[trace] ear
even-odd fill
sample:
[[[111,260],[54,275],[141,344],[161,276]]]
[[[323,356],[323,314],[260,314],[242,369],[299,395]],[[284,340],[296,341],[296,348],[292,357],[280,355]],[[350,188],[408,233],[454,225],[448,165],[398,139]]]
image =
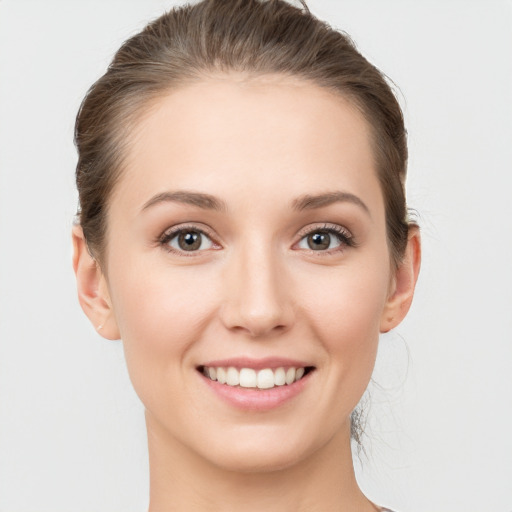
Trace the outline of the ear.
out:
[[[98,262],[93,257],[89,252],[85,238],[81,226],[75,225],[72,230],[73,250],[73,267],[76,276],[78,296],[79,302],[84,312],[100,335],[107,339],[114,340],[120,338],[119,331],[112,306],[105,277]]]
[[[381,319],[380,332],[385,333],[399,325],[406,315],[411,305],[420,268],[421,258],[421,245],[419,228],[416,226],[410,226],[407,245],[403,260],[395,271],[391,284],[390,293],[385,305]]]

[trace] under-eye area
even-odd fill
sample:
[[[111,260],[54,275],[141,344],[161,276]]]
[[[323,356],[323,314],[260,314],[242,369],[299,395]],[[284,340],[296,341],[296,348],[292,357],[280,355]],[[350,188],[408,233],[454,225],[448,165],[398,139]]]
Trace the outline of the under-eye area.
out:
[[[315,370],[315,366],[266,368],[257,370],[252,368],[218,367],[199,366],[197,370],[209,379],[228,386],[244,388],[269,389],[280,386],[290,385],[304,378]]]

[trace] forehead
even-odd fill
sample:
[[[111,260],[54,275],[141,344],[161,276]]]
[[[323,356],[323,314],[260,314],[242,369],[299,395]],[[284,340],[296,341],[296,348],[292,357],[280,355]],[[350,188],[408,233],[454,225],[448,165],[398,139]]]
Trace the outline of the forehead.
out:
[[[221,197],[236,190],[240,201],[269,197],[297,196],[306,193],[317,193],[337,189],[364,196],[370,202],[381,202],[368,124],[361,113],[346,98],[304,80],[274,76],[249,78],[233,74],[206,79],[180,88],[160,97],[150,105],[133,130],[122,178],[113,197],[125,198],[132,204],[140,205],[151,196],[166,190],[189,189],[204,191]]]

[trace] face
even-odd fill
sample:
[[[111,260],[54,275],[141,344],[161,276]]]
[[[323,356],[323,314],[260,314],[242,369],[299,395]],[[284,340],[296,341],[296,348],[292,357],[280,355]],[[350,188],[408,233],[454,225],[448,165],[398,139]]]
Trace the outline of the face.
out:
[[[350,415],[369,382],[376,355],[378,339],[396,283],[387,243],[384,204],[376,173],[368,126],[360,113],[349,102],[324,89],[299,80],[271,77],[247,80],[225,76],[186,86],[157,101],[134,130],[126,168],[112,196],[109,208],[104,278],[113,322],[123,341],[128,368],[135,389],[146,408],[148,427],[159,431],[171,444],[223,468],[248,471],[289,466],[327,448],[334,439],[349,439]]]

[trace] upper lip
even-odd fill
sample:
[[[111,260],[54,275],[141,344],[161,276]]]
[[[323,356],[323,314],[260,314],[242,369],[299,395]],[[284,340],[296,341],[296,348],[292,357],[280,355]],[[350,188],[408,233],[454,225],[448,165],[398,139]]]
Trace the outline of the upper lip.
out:
[[[275,369],[281,367],[293,367],[297,368],[304,367],[313,367],[310,363],[294,359],[278,357],[269,357],[258,359],[246,357],[238,357],[234,358],[214,360],[203,363],[200,367],[224,367],[249,368],[257,370],[262,369]]]

